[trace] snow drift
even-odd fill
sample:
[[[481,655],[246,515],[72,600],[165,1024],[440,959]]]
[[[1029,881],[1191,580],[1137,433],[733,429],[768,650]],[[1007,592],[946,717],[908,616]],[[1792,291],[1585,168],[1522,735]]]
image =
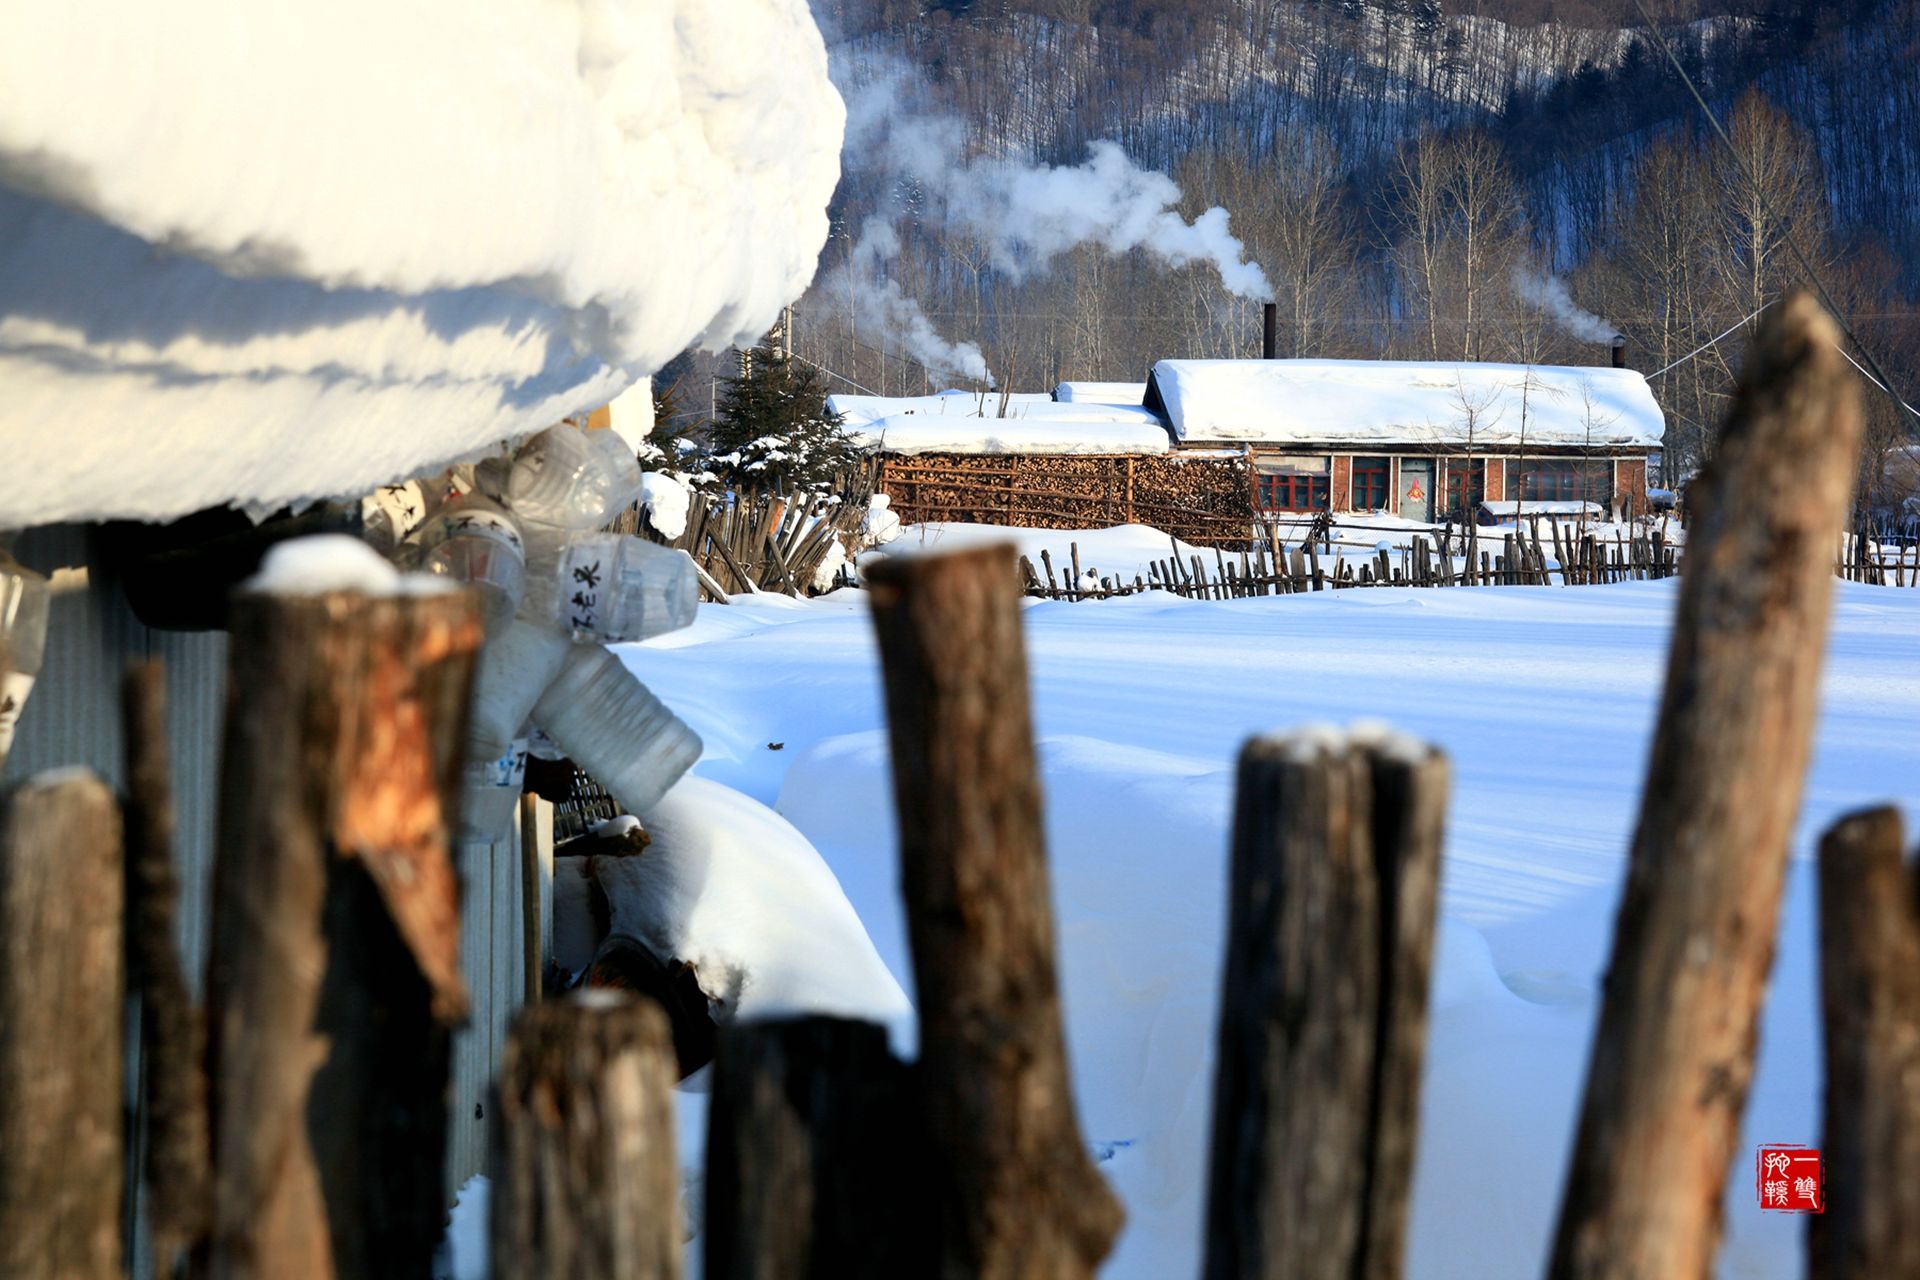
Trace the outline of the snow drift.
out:
[[[825,47],[803,0],[519,1],[478,10],[443,0],[398,8],[356,0],[325,6],[263,7],[221,0],[158,8],[117,0],[37,1],[12,14],[0,52],[0,386],[0,432],[12,453],[0,479],[0,527],[112,516],[163,518],[232,500],[267,506],[367,490],[603,403],[689,345],[716,347],[759,333],[808,284],[827,231],[825,206],[836,181],[845,110],[827,77]]]

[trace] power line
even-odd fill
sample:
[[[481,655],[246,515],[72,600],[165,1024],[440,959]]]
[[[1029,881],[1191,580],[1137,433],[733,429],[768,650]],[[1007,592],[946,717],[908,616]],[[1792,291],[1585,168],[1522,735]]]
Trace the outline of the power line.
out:
[[[1847,338],[1866,360],[1876,383],[1910,415],[1916,433],[1920,433],[1920,414],[1902,397],[1892,390],[1893,380],[1855,333],[1811,262],[1799,246],[1797,237],[1791,229],[1783,229],[1782,237],[1790,252],[1818,293],[1821,301]],[[1676,55],[1642,0],[1632,0],[1648,32],[1681,80],[1759,200],[1772,212],[1769,198],[1712,109]]]
[[[1662,375],[1709,349],[1747,324],[1764,311],[1769,303],[1757,309],[1705,343],[1670,363],[1654,373],[1647,375],[1648,382]]]

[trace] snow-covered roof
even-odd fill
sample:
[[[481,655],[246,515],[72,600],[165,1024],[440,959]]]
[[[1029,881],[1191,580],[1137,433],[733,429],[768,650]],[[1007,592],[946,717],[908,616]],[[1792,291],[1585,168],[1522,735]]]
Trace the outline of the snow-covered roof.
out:
[[[1164,360],[1152,367],[1147,403],[1164,412],[1176,437],[1183,442],[1266,442],[1292,444],[1465,445],[1468,409],[1474,413],[1474,447],[1513,445],[1521,443],[1523,384],[1526,388],[1524,433],[1527,444],[1649,448],[1660,445],[1665,421],[1644,378],[1638,372],[1604,367],[1531,366],[1475,363],[1304,360]]]
[[[828,229],[824,209],[837,180],[845,110],[828,77],[825,45],[805,5],[788,0],[668,0],[613,9],[584,0],[502,6],[480,21],[461,0],[285,5],[205,0],[192,13],[126,0],[80,4],[34,0],[10,7],[0,60],[0,406],[0,528],[107,517],[164,518],[231,501],[269,507],[308,498],[358,494],[602,404],[691,344],[714,349],[760,334],[811,279]]]
[[[1155,454],[1168,452],[1171,441],[1159,417],[1141,407],[1106,403],[1062,404],[1043,394],[1017,393],[1003,397],[997,393],[950,391],[922,397],[829,396],[829,406],[840,411],[848,434],[861,446],[892,454],[943,453],[988,454]]]
[[[1065,381],[1058,384],[1053,393],[1053,400],[1068,403],[1102,403],[1136,405],[1143,404],[1147,384],[1142,382]]]

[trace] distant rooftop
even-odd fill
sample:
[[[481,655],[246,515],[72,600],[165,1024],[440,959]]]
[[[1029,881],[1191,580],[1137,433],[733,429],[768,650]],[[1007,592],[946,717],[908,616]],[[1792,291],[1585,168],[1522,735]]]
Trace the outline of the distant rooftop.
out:
[[[1159,417],[1137,405],[1098,403],[1058,403],[1050,395],[1035,393],[1000,394],[951,390],[921,397],[829,396],[827,405],[841,413],[846,431],[859,445],[889,453],[1157,454],[1167,452],[1171,442]]]
[[[1474,413],[1473,445],[1510,447],[1524,440],[1539,445],[1658,448],[1665,420],[1643,376],[1635,371],[1601,367],[1532,366],[1478,363],[1246,359],[1242,360],[1164,360],[1152,366],[1145,404],[1164,415],[1178,441],[1308,444],[1465,444],[1469,408]]]

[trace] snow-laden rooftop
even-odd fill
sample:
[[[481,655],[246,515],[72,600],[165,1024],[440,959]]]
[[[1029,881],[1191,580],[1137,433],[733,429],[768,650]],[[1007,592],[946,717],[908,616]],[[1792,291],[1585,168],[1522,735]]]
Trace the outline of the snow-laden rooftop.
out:
[[[1108,403],[1057,403],[1049,395],[948,391],[922,397],[829,396],[828,405],[841,413],[847,432],[860,446],[894,454],[941,453],[986,454],[1156,454],[1168,452],[1170,439],[1158,416],[1140,407]]]
[[[1153,366],[1148,399],[1164,409],[1176,437],[1183,442],[1267,442],[1293,444],[1465,445],[1472,413],[1474,447],[1518,445],[1523,431],[1527,444],[1654,448],[1661,444],[1665,419],[1640,373],[1604,367],[1531,366],[1473,363],[1305,360],[1164,360]]]
[[[1137,405],[1143,403],[1146,387],[1145,382],[1066,381],[1057,384],[1052,396],[1056,401],[1068,403],[1095,403]]]
[[[752,340],[810,281],[827,231],[825,205],[837,180],[845,110],[828,77],[824,42],[801,0],[667,0],[623,7],[577,0],[476,8],[453,0],[284,6],[209,0],[191,12],[125,0],[11,5],[0,64],[0,528],[114,516],[161,519],[232,501],[261,506],[363,492],[602,404],[685,348]]]

